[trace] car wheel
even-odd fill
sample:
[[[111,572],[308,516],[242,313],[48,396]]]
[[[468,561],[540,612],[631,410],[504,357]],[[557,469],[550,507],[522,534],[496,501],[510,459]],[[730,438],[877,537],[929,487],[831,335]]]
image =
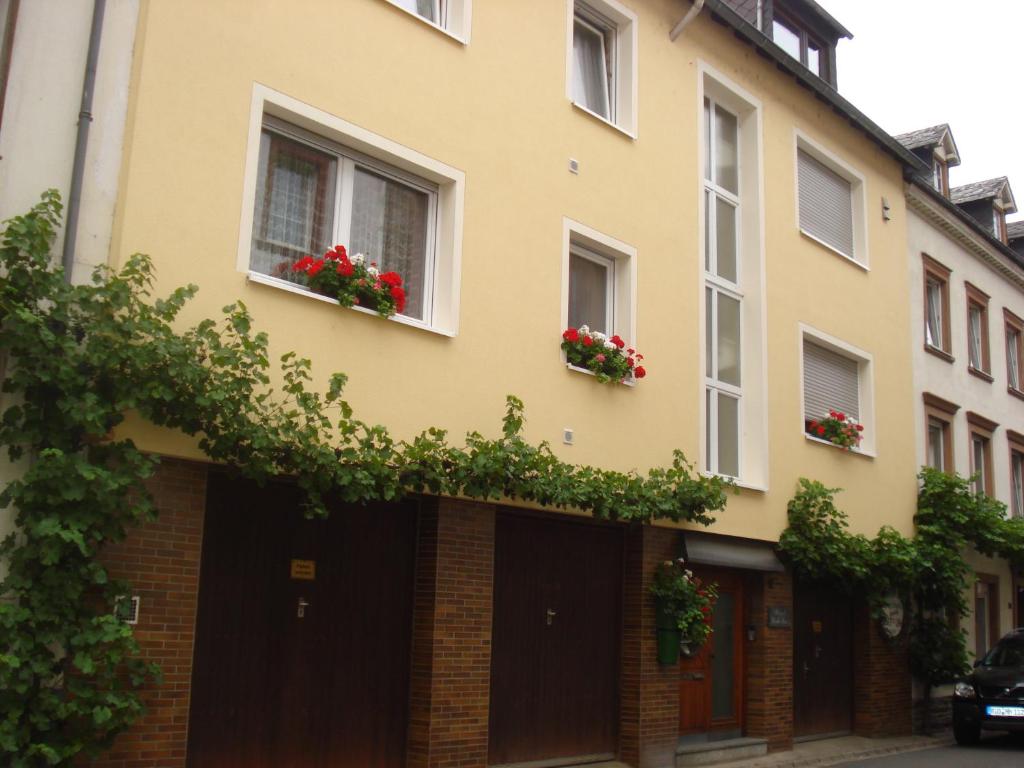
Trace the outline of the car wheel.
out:
[[[980,726],[963,723],[954,723],[954,737],[958,745],[967,746],[977,744],[980,739]]]

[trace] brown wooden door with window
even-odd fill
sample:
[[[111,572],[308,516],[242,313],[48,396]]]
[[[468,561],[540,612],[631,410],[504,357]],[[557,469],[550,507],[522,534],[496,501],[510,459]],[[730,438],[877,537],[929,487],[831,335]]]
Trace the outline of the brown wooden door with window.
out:
[[[794,735],[798,737],[850,731],[852,724],[853,673],[852,637],[853,631],[853,612],[851,600],[833,590],[797,581],[794,585],[794,621],[793,626],[794,648]]]
[[[318,766],[398,768],[404,764],[409,688],[413,570],[416,524],[415,505],[339,507],[325,520],[307,520],[300,510],[300,494],[289,485],[272,484],[262,488],[213,475],[210,480],[204,536],[189,728],[188,764],[194,768],[303,768]]]
[[[623,536],[620,528],[504,513],[496,521],[489,753],[490,765],[596,755],[613,757],[617,751],[618,734]]]
[[[704,581],[717,583],[719,595],[712,619],[713,632],[708,641],[693,657],[680,659],[680,734],[732,731],[742,732],[743,718],[744,645],[743,638],[744,589],[742,577],[736,572],[711,569],[694,568],[695,574]]]

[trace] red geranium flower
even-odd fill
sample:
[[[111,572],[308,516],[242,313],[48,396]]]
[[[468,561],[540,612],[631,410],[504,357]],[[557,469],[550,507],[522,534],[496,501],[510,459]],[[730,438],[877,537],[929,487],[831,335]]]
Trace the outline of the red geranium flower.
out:
[[[824,426],[819,425],[816,430],[819,436],[824,436],[825,432],[826,431]]]
[[[307,274],[309,277],[313,277],[320,272],[323,268],[325,263],[323,259],[318,259],[309,266],[307,270]]]
[[[646,377],[646,371],[643,366],[636,366],[633,372],[635,378],[640,379]]]
[[[347,253],[346,248],[342,245],[336,245],[334,249],[335,254],[337,259],[347,259]]]
[[[307,270],[312,265],[314,261],[311,257],[307,255],[300,259],[293,265],[292,270],[296,272],[301,272]]]
[[[396,303],[396,309],[398,313],[401,313],[404,309],[406,302],[406,295],[404,290],[400,287],[394,284],[390,289],[390,294]]]
[[[401,286],[402,282],[401,276],[397,273],[393,271],[389,271],[380,275],[380,281],[390,286],[395,287]]]
[[[578,329],[569,327],[566,331],[563,332],[563,339],[571,343],[579,342],[579,338]]]
[[[614,344],[621,350],[625,345],[624,341],[617,335],[613,335],[609,340]]]
[[[589,336],[584,336],[583,338],[582,336],[582,341],[583,345],[587,347],[592,346],[593,342],[592,338]]]
[[[352,275],[354,268],[350,261],[345,259],[338,262],[337,270],[337,274],[347,277]]]

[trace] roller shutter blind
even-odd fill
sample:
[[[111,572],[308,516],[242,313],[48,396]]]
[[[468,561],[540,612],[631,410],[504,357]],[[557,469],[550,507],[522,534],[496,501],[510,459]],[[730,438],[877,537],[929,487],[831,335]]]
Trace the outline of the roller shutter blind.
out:
[[[804,357],[804,394],[805,420],[818,419],[827,416],[830,410],[839,411],[859,421],[859,379],[857,362],[809,341],[805,340],[803,349]]]
[[[849,257],[854,258],[853,245],[852,192],[850,183],[802,150],[798,150],[799,216],[801,229]]]

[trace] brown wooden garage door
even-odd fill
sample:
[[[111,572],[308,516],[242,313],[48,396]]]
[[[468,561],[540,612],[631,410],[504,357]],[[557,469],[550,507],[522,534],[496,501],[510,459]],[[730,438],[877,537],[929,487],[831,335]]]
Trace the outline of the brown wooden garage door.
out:
[[[416,514],[413,506],[340,507],[326,520],[306,520],[299,509],[300,495],[288,485],[256,486],[211,476],[204,533],[189,733],[188,765],[198,768],[398,767],[404,764],[409,688],[411,620]]]
[[[623,536],[619,528],[556,519],[501,514],[497,517],[494,581],[494,619],[490,715],[489,762],[493,765],[578,756],[616,754],[618,733]]]
[[[853,610],[851,600],[835,590],[797,580],[794,585],[794,735],[798,737],[847,732],[852,728],[853,679]]]

